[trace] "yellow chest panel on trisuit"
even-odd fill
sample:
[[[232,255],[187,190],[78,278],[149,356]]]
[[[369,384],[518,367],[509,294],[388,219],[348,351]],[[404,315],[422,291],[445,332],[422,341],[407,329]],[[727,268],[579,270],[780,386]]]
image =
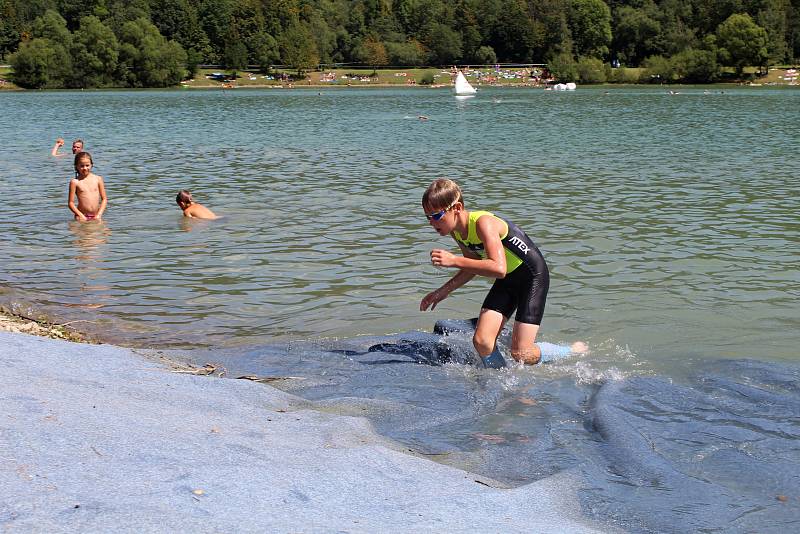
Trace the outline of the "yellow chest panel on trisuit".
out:
[[[484,244],[477,233],[477,222],[479,218],[485,215],[494,216],[491,212],[478,210],[469,212],[468,232],[466,238],[454,230],[453,237],[459,242],[483,258],[487,258]],[[504,245],[504,250],[506,258],[506,272],[511,274],[523,261],[506,247]],[[505,226],[505,231],[498,237],[502,240],[508,235],[508,226],[505,220],[497,218],[503,222]]]

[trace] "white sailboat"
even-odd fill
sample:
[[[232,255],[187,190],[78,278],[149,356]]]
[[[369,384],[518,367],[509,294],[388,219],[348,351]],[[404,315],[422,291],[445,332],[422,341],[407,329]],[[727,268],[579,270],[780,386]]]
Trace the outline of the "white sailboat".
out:
[[[458,71],[455,83],[454,91],[456,96],[467,96],[474,95],[477,91],[471,85],[467,80],[461,71]]]

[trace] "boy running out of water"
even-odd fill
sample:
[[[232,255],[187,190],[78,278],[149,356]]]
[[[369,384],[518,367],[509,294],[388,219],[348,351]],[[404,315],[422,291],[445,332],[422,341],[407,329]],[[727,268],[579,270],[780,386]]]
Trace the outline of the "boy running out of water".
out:
[[[473,338],[473,344],[486,367],[504,367],[505,362],[497,346],[497,339],[505,323],[516,310],[511,343],[511,355],[515,360],[528,364],[537,364],[541,358],[541,351],[535,342],[544,312],[549,285],[549,271],[542,254],[530,238],[512,222],[502,219],[487,211],[466,211],[460,186],[450,179],[436,179],[423,194],[422,206],[430,225],[442,236],[449,235],[454,238],[464,256],[458,256],[442,249],[433,249],[430,254],[432,265],[459,269],[457,273],[439,288],[425,296],[420,303],[420,310],[434,309],[437,304],[477,275],[496,279],[483,303]],[[576,352],[585,352],[585,345],[579,342],[570,347]]]

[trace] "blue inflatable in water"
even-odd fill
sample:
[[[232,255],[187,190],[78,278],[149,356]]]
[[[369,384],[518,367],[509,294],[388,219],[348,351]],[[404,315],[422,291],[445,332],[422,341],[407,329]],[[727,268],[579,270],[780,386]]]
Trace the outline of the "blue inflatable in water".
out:
[[[477,318],[465,320],[441,320],[436,322],[434,326],[434,333],[445,336],[452,334],[465,334],[472,335],[475,329],[477,322]],[[541,351],[541,363],[547,363],[568,357],[572,352],[570,347],[566,345],[560,345],[541,341],[537,343]],[[501,368],[507,366],[500,350],[496,347],[494,352],[483,361],[485,367],[490,368]],[[509,330],[506,326],[501,334],[502,335],[510,334]]]

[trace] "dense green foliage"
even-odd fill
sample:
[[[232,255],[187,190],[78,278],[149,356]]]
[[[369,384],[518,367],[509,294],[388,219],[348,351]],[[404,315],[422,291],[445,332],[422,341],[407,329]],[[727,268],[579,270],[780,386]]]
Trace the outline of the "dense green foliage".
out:
[[[599,66],[619,62],[622,67],[647,67],[649,80],[714,81],[726,66],[741,75],[745,66],[765,67],[772,63],[791,63],[800,57],[800,0],[263,0],[0,0],[0,56],[13,64],[16,82],[25,87],[165,86],[174,84],[201,64],[222,64],[235,71],[256,64],[265,71],[280,63],[301,72],[331,63],[356,63],[376,68],[385,65],[434,65],[504,63],[548,63],[559,80],[615,81],[626,76]]]

